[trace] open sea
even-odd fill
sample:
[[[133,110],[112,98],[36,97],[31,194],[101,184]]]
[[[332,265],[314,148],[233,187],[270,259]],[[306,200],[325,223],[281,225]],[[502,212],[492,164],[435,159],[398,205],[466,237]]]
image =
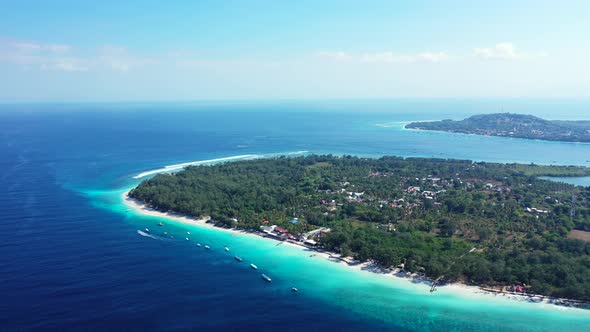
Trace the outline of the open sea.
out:
[[[496,112],[528,113],[551,119],[590,119],[590,100],[569,100],[484,99],[480,100],[398,100],[364,101],[247,102],[0,105],[0,331],[410,331],[590,331],[590,311],[516,301],[490,295],[470,295],[443,288],[430,295],[428,286],[363,271],[355,271],[340,264],[309,257],[310,252],[261,239],[171,223],[167,220],[138,215],[122,204],[121,194],[163,167],[197,161],[213,162],[225,157],[241,158],[330,153],[375,157],[387,155],[453,158],[503,162],[580,165],[590,166],[590,144],[564,143],[404,130],[403,123],[416,120],[460,119],[473,114]],[[260,271],[274,279],[269,285],[259,277]],[[194,243],[208,243],[213,250],[205,251]],[[250,261],[260,267],[259,273],[247,268]],[[136,232],[145,228],[151,228],[151,237]],[[238,254],[246,261],[238,264],[232,255]],[[291,287],[299,287],[300,293],[291,293]],[[165,231],[175,239],[161,236]],[[578,182],[590,186],[589,179]],[[231,247],[229,255],[222,247]]]

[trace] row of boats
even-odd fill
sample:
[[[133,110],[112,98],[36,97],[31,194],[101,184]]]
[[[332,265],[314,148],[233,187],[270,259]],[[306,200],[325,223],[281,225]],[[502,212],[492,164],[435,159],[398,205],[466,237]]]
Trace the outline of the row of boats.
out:
[[[261,274],[261,278],[266,281],[268,282],[272,282],[272,279],[265,274]],[[237,262],[243,262],[244,260],[240,257],[237,255],[235,255],[234,258]],[[252,269],[257,270],[258,270],[258,268],[255,264],[251,263],[250,266]],[[230,250],[227,246],[223,248],[226,252],[230,252]],[[210,250],[210,246],[206,245],[203,247],[208,250]],[[197,243],[197,247],[201,247],[201,243]],[[190,235],[190,232],[188,232],[186,233]],[[188,238],[185,239],[189,240]]]
[[[272,280],[270,277],[263,273],[261,276],[262,279],[270,283]],[[197,248],[198,247],[203,247],[207,250],[211,250],[210,246],[206,245],[202,246],[201,243],[196,243]],[[234,258],[237,262],[243,262],[244,260],[240,257],[237,255],[235,255]],[[255,264],[251,263],[250,266],[253,270],[258,270],[258,268]],[[298,292],[298,288],[293,287],[290,289],[294,292]],[[225,246],[224,249],[226,252],[230,252],[230,251],[229,247]],[[185,237],[185,241],[190,241],[189,237]],[[148,233],[151,231],[147,228],[144,230]],[[157,225],[161,226],[164,224],[160,223]],[[187,231],[187,235],[190,235],[191,233]]]

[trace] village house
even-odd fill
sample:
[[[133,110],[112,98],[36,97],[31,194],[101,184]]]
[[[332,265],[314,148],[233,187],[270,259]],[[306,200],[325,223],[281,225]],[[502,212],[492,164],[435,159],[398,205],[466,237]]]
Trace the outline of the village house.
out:
[[[524,210],[527,212],[531,213],[535,213],[548,214],[549,212],[550,211],[536,208],[528,208],[528,207]]]

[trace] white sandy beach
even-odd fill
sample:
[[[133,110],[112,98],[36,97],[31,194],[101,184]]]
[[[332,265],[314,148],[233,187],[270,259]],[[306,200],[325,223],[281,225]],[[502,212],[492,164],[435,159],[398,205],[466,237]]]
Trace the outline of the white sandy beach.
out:
[[[130,191],[125,191],[121,197],[125,205],[137,212],[144,215],[165,218],[172,221],[194,226],[202,227],[224,232],[232,233],[235,236],[249,236],[272,241],[278,241],[273,239],[260,236],[254,233],[235,229],[218,227],[206,222],[209,218],[205,218],[197,219],[173,213],[166,213],[155,210],[127,196]],[[415,274],[406,273],[398,269],[384,269],[375,265],[370,262],[361,263],[355,262],[350,258],[343,259],[338,255],[322,251],[315,251],[309,258],[326,260],[335,263],[340,264],[345,263],[348,268],[368,273],[376,273],[386,276],[390,276],[400,281],[404,281],[414,283],[422,283],[430,286],[433,282],[425,277]],[[463,296],[485,296],[500,297],[520,301],[527,301],[532,298],[537,298],[538,303],[552,304],[550,303],[555,300],[568,301],[564,299],[555,299],[541,296],[491,292],[476,286],[472,286],[459,283],[440,285],[439,289],[444,289],[456,294]],[[283,241],[282,244],[287,245],[304,250],[309,250],[307,248],[288,241]]]
[[[259,239],[266,239],[272,241],[277,241],[269,238],[264,238],[254,233],[236,229],[219,227],[206,222],[210,219],[206,217],[199,219],[192,218],[174,213],[165,213],[151,208],[128,196],[129,191],[127,191],[122,194],[122,199],[127,206],[139,213],[144,215],[165,218],[177,222],[189,225],[213,229],[217,231],[227,232],[237,236],[248,236],[255,237]],[[313,257],[321,257],[333,261],[334,256],[326,252],[315,251]],[[298,245],[284,240],[283,244],[303,249],[305,248]],[[360,269],[371,264],[367,263],[365,264],[358,264],[353,266]]]

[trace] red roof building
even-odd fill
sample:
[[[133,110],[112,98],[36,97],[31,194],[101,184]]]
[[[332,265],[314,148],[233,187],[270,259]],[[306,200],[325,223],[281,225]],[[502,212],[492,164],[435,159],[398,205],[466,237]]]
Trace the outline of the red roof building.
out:
[[[287,234],[290,232],[288,230],[277,226],[277,227],[274,228],[274,231],[278,233]]]

